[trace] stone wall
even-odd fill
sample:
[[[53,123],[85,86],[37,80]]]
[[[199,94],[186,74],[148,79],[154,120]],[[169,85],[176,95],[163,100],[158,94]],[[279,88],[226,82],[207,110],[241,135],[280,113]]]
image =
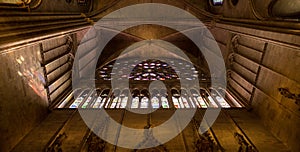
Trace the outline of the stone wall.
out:
[[[265,126],[279,139],[289,146],[292,151],[299,151],[300,149],[298,142],[300,135],[299,125],[300,121],[299,105],[295,104],[295,100],[289,99],[281,95],[277,88],[288,88],[293,93],[299,94],[300,90],[300,71],[299,67],[300,63],[300,49],[299,45],[300,41],[300,37],[295,35],[272,32],[217,23],[215,27],[211,30],[216,39],[219,43],[227,64],[228,72],[228,85],[240,99],[244,101],[245,105],[249,105],[260,118]]]
[[[4,51],[0,52],[0,79],[0,120],[1,118],[0,127],[1,136],[0,143],[1,151],[8,151],[12,148],[34,127],[47,116],[47,110],[48,104],[46,91],[44,88],[45,78],[44,80],[43,70],[40,63],[40,46],[37,44],[5,52]]]
[[[224,151],[237,151],[240,147],[239,141],[234,137],[235,133],[239,133],[247,143],[254,147],[259,151],[277,151],[284,152],[288,151],[287,147],[279,141],[266,129],[262,125],[253,113],[250,113],[243,109],[234,109],[222,110],[218,118],[210,130],[205,134],[200,135],[198,131],[200,123],[203,119],[205,109],[198,109],[193,119],[180,134],[158,147],[153,149],[165,148],[169,151],[197,151],[208,151],[205,146],[201,146],[201,141],[200,137],[210,139],[215,151],[221,150]],[[106,151],[132,151],[132,149],[128,149],[116,146],[104,141],[100,138],[90,141],[90,136],[94,134],[85,124],[86,119],[82,119],[82,115],[75,109],[56,109],[37,127],[12,150],[13,152],[24,151],[44,151],[45,149],[57,146],[57,148],[67,152],[78,151],[102,151],[97,148],[101,147]],[[170,121],[170,117],[174,114],[174,110],[170,109],[159,109],[150,114],[144,115],[133,113],[120,109],[115,109],[111,110],[107,109],[106,111],[113,120],[127,127],[135,129],[143,129],[150,124],[152,128],[157,127],[167,121]],[[115,143],[125,141],[129,143],[134,141],[123,134],[123,130],[113,125],[110,119],[104,119],[105,126],[97,124],[103,121],[102,117],[97,116],[98,111],[91,111],[89,117],[95,120],[94,125],[94,131],[115,141]],[[171,133],[166,130],[179,129],[180,125],[175,124],[180,122],[175,120],[174,128],[163,128],[158,132],[152,133],[156,138],[146,138],[138,135],[136,138],[143,140],[135,142],[136,147],[153,143],[155,139]],[[98,141],[103,144],[95,146],[92,144]],[[61,135],[65,135],[63,139]],[[168,123],[174,123],[173,121]],[[144,149],[140,151],[146,151]]]
[[[28,132],[42,121],[47,116],[49,107],[54,107],[65,95],[71,88],[72,83],[71,78],[72,59],[71,57],[75,50],[78,43],[81,39],[81,35],[71,34],[67,34],[34,42],[27,45],[23,45],[13,48],[2,50],[0,53],[0,68],[0,110],[1,126],[0,131],[2,135],[0,141],[1,151],[8,151],[16,145],[22,138],[26,136]],[[82,33],[82,31],[77,33]]]

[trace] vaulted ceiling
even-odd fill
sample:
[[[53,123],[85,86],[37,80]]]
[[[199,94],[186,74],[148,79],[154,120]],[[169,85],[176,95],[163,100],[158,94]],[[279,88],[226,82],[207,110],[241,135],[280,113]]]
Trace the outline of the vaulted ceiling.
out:
[[[144,24],[135,26],[122,31],[114,31],[119,32],[105,47],[101,54],[98,63],[99,66],[107,64],[114,60],[128,47],[138,42],[145,40],[159,39],[170,43],[181,49],[189,58],[193,63],[196,66],[209,74],[208,66],[201,52],[198,48],[190,39],[180,32],[165,26],[150,24]],[[97,2],[95,2],[93,8],[95,9],[89,15],[95,23],[106,15],[114,11],[129,5],[137,4],[142,2],[137,0],[133,0],[123,1],[118,0],[109,2],[105,5],[101,5]],[[198,18],[205,24],[210,22],[209,18],[196,12],[199,11],[193,4],[188,1],[174,1],[170,2],[161,0],[156,2],[160,3],[167,4],[175,6],[185,10],[196,16]],[[203,8],[207,6],[207,1],[201,1],[201,5],[196,6]],[[108,29],[110,28],[104,30],[113,30],[115,29]],[[149,3],[154,2],[153,1],[149,1]]]

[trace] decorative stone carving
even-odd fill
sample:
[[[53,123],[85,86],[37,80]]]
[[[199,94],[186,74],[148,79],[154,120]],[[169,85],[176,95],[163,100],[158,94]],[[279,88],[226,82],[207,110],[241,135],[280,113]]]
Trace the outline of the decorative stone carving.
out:
[[[150,145],[148,146],[154,145],[158,145],[159,143],[159,146],[151,148],[146,149],[136,149],[132,151],[137,152],[168,152],[168,149],[156,139],[153,135],[153,133],[151,129],[148,128],[151,128],[151,126],[149,123],[148,125],[143,128],[145,129],[149,129],[150,130],[145,130],[144,135],[145,133],[145,138],[141,143],[137,145],[137,148],[138,148],[143,145]]]
[[[67,136],[64,132],[63,134],[60,134],[55,140],[52,144],[46,151],[49,152],[61,152],[63,151],[61,147],[63,140],[67,138]]]
[[[238,35],[234,35],[231,40],[232,48],[234,53],[238,51],[238,45],[239,47],[238,39],[241,37]]]
[[[244,139],[244,136],[236,132],[235,131],[234,136],[237,141],[239,145],[238,152],[259,152]]]
[[[200,140],[199,138],[195,143],[195,151],[198,152],[213,152],[214,148],[214,143],[212,139],[211,141],[211,138],[206,134],[203,135],[205,136],[200,136]]]
[[[234,61],[234,53],[230,53],[232,54],[229,54],[228,59],[229,65],[232,66]]]
[[[168,151],[164,145],[161,145],[159,146],[147,149],[135,150],[133,151],[136,152],[168,152]]]
[[[96,135],[92,133],[87,140],[87,146],[88,152],[101,152],[105,150],[105,146],[106,142],[101,139],[101,138]]]
[[[286,97],[287,98],[295,100],[295,102],[299,107],[300,105],[300,94],[297,94],[299,95],[290,92],[288,88],[278,88],[278,90],[282,96]]]

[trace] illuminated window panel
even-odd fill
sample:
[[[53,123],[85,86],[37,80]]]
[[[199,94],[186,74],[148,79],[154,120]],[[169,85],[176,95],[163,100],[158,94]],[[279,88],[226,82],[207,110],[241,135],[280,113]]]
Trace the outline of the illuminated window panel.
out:
[[[100,98],[99,96],[96,102],[100,102],[100,106],[99,104],[98,108],[103,108],[106,101],[109,100],[108,97],[109,90],[105,90],[101,93]],[[101,101],[100,99],[101,97]],[[96,109],[96,106],[95,107]]]
[[[121,103],[122,101],[122,97],[119,97],[119,99],[117,103],[115,108],[120,108]]]
[[[209,106],[214,108],[218,108],[218,106],[216,102],[214,100],[209,94],[208,97],[207,97],[209,102]]]
[[[157,97],[153,97],[151,100],[151,102],[152,108],[156,109],[159,108],[159,98]]]
[[[138,108],[139,106],[139,97],[135,97],[132,99],[132,103],[131,108]]]
[[[218,6],[223,4],[223,0],[212,0],[212,3],[214,6]]]
[[[192,98],[193,97],[189,97],[189,100],[191,104],[192,108],[196,108],[196,106]]]
[[[113,99],[113,100],[111,104],[110,108],[115,108],[118,102],[119,98],[120,97],[116,97],[114,98]]]
[[[198,108],[201,108],[201,106],[197,98],[198,97],[193,97],[194,100]]]
[[[80,108],[90,108],[93,103],[95,102],[97,94],[97,93],[95,89],[91,94],[85,101],[82,105],[78,105],[82,107]]]
[[[175,108],[181,108],[181,106],[180,106],[178,98],[174,97],[172,97],[172,100]]]
[[[84,90],[75,100],[70,106],[69,108],[78,108],[78,107],[85,98],[89,93],[90,90]]]
[[[79,104],[83,101],[84,97],[80,97],[76,98],[76,99],[71,105],[69,108],[78,108]]]
[[[190,108],[190,106],[186,97],[181,97],[181,100],[185,108]]]
[[[128,100],[128,97],[126,96],[124,97],[123,97],[121,101],[120,108],[126,108]]]
[[[99,96],[99,98],[98,96],[93,106],[93,108],[99,108],[102,101],[102,97]]]
[[[210,90],[212,98],[213,96],[222,108],[230,108],[231,107],[227,102],[221,95],[221,94],[216,91],[217,90],[211,89]]]
[[[126,94],[126,96],[123,94],[121,94],[119,98],[118,102],[116,106],[116,108],[122,108],[122,103],[125,102],[125,107],[124,108],[126,107],[128,98]],[[126,99],[126,97],[127,97],[127,98]],[[124,98],[125,98],[125,99],[124,100]],[[126,100],[127,101],[125,101],[125,100]]]
[[[161,97],[162,107],[165,108],[169,108],[168,99],[165,97]]]
[[[60,108],[64,108],[67,103],[72,100],[73,96],[73,93],[69,94],[69,96],[57,107]]]
[[[178,99],[180,107],[180,108],[184,108],[184,104],[183,103],[182,98],[179,97]]]
[[[198,108],[201,108],[200,104],[197,99],[198,95],[194,94],[193,93],[193,97],[192,97],[195,103]]]
[[[219,96],[215,96],[216,100],[218,101],[221,106],[221,107],[226,108],[230,108],[231,107],[225,100],[225,99]]]
[[[199,103],[202,109],[203,108],[207,108],[207,105],[204,100],[200,95],[199,97],[198,95],[197,100]]]
[[[105,108],[108,108],[110,103],[111,103],[111,98],[109,98],[108,97],[107,102],[105,106]]]
[[[89,96],[85,102],[81,107],[81,108],[85,108],[83,109],[87,108],[87,107],[92,100],[94,96],[94,94],[93,94]]]
[[[149,99],[147,97],[143,97],[141,100],[141,107],[139,108],[148,108],[149,103]]]
[[[231,94],[227,91],[225,91],[225,93],[229,100],[237,107],[242,108],[243,107]],[[223,90],[222,89],[222,91],[223,91]]]
[[[121,63],[111,63],[105,66],[100,69],[96,69],[98,70],[98,78],[105,80],[111,80],[111,76],[114,75],[121,75],[117,79],[121,80],[125,79],[129,79],[139,81],[143,81],[143,80],[147,81],[160,80],[175,79],[179,79],[179,78],[173,68],[166,63],[162,61],[156,60],[148,60],[146,61],[141,62],[143,63],[135,64],[130,64],[132,65],[122,63],[124,66],[126,66],[121,69],[118,69],[119,72],[115,73],[112,73],[113,65],[114,64],[118,65],[121,64]],[[181,64],[186,66],[182,70],[190,69],[192,65],[187,65],[190,63],[186,63],[186,64],[181,61],[180,65]],[[122,74],[126,73],[127,72],[125,71],[132,68],[133,67],[132,73],[128,76]],[[177,61],[176,64],[172,62],[173,67],[177,65]],[[188,77],[187,79],[192,80],[193,78]]]
[[[108,97],[104,97],[102,100],[101,104],[100,104],[99,108],[103,108],[104,105],[107,98]]]

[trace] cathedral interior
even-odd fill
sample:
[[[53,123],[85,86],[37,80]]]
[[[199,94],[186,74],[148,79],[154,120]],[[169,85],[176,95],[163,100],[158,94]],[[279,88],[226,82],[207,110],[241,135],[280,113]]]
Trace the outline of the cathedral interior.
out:
[[[161,151],[232,152],[300,152],[300,0],[0,0],[0,152],[69,152],[84,151],[88,152],[109,151],[146,151],[157,152]],[[146,135],[139,139],[134,135],[142,131]],[[89,111],[99,115],[88,115]],[[126,132],[129,127],[134,131]],[[162,140],[170,136],[170,140]]]

